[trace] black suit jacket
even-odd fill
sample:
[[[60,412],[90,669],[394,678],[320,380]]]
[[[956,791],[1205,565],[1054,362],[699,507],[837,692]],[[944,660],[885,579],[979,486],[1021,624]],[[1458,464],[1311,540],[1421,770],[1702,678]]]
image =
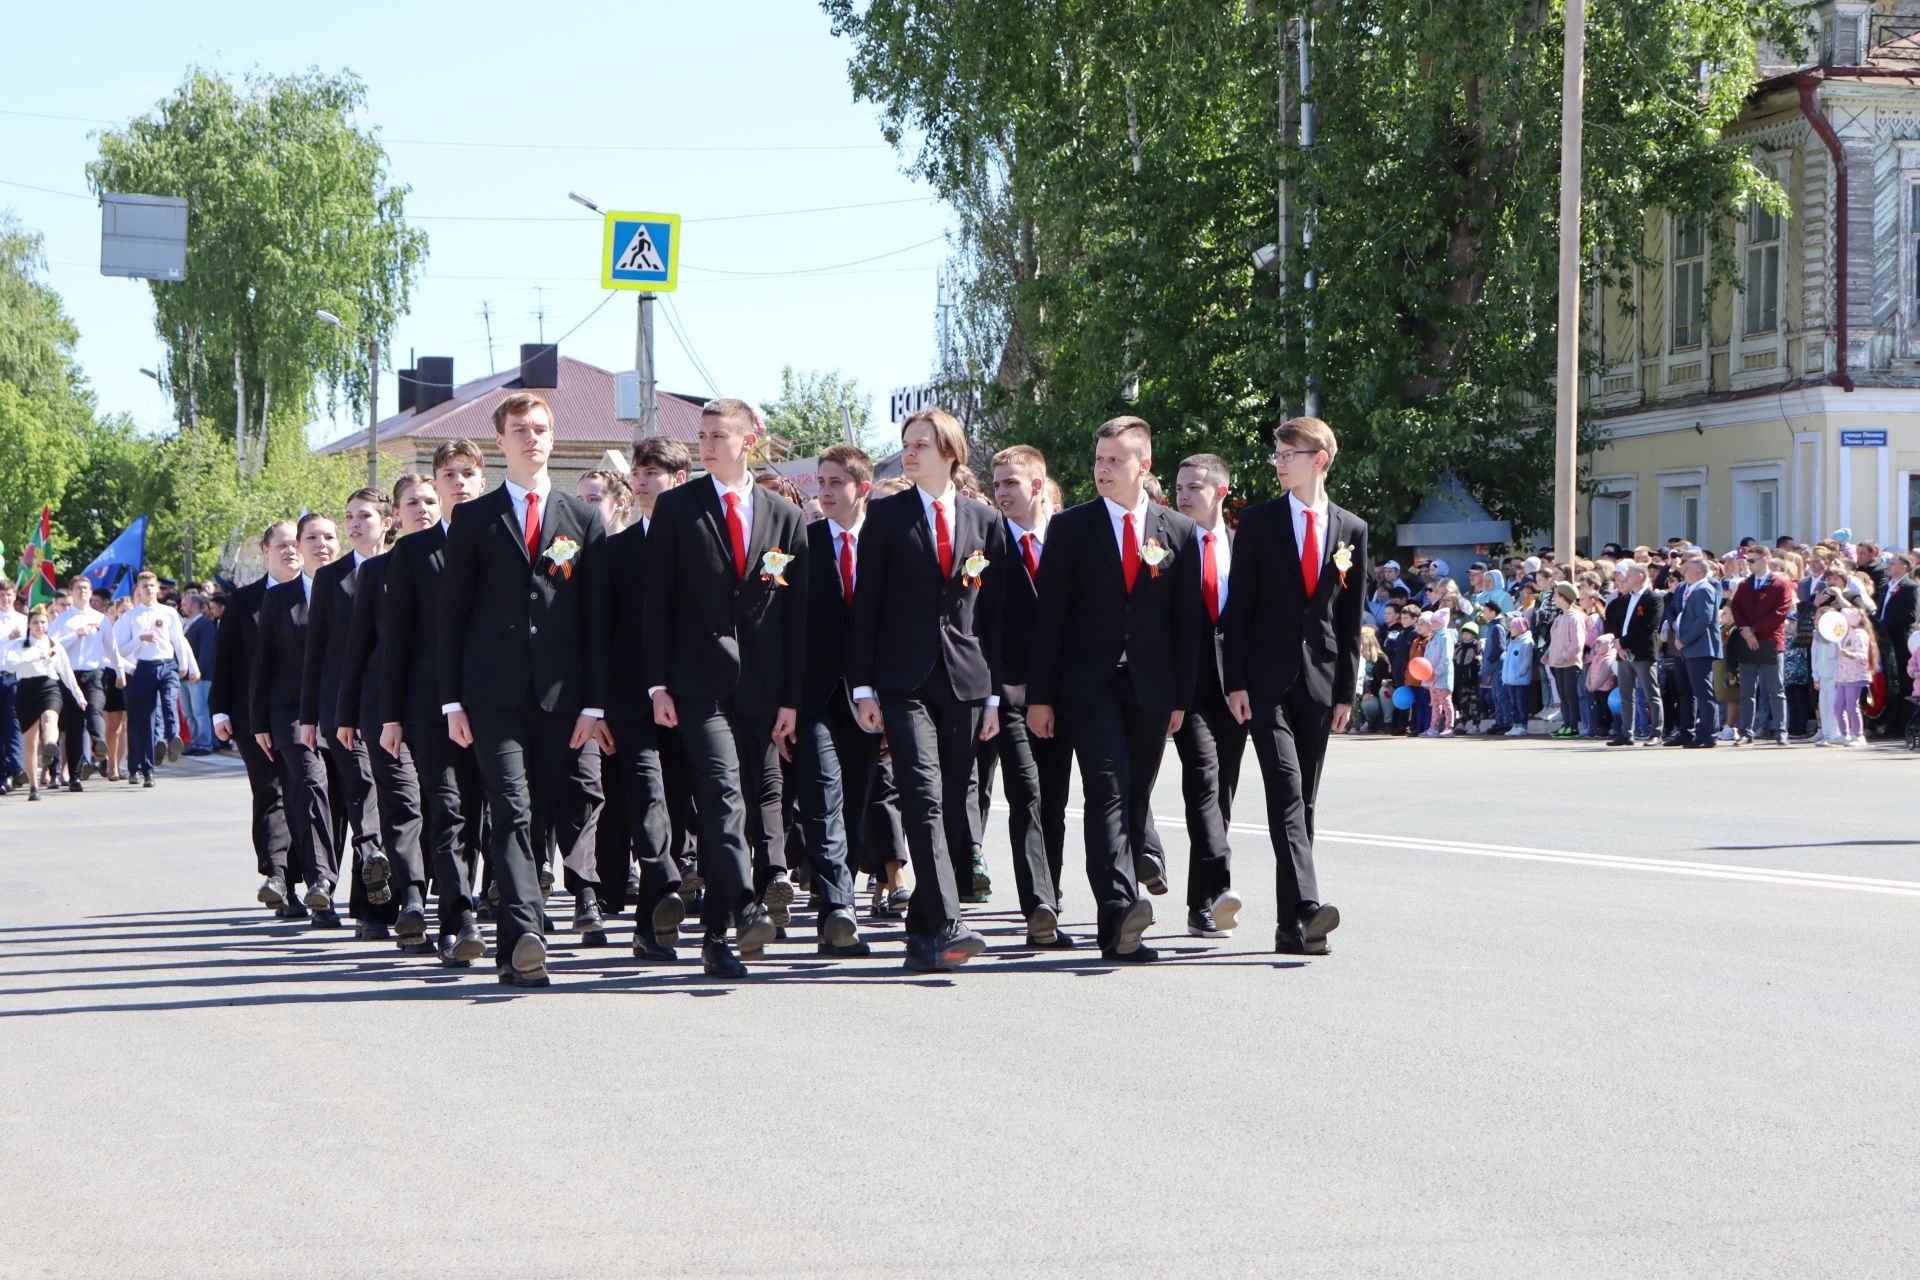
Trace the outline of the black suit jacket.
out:
[[[354,589],[351,617],[347,624],[335,705],[332,714],[335,722],[365,729],[383,723],[380,713],[380,625],[392,555],[390,551],[367,559],[353,577]]]
[[[224,715],[233,721],[236,736],[252,733],[249,711],[252,654],[257,646],[259,613],[269,579],[263,577],[235,589],[230,595],[217,631],[209,692],[209,711],[211,715]]]
[[[588,707],[605,709],[607,691],[604,532],[598,509],[552,488],[541,508],[539,556],[530,558],[505,484],[453,510],[445,549],[436,659],[440,705],[458,702],[465,708],[504,710],[519,707],[529,696],[542,711],[574,715]],[[580,546],[567,574],[545,558],[555,540],[565,535]]]
[[[249,690],[249,712],[253,732],[266,730],[276,717],[288,721],[299,717],[310,612],[306,589],[300,577],[267,589],[260,613],[258,643],[252,656]]]
[[[1891,598],[1884,597],[1884,611],[1881,621],[1886,644],[1906,653],[1906,638],[1913,625],[1916,614],[1916,587],[1912,581],[1904,578],[1889,582],[1886,589]],[[1904,671],[1900,673],[1904,679]]]
[[[801,721],[817,721],[836,704],[851,710],[850,689],[845,677],[846,642],[852,610],[846,600],[839,568],[838,552],[830,521],[823,518],[809,523],[806,532],[811,569],[806,607],[806,659],[799,713]],[[866,530],[865,526],[854,542],[857,561]]]
[[[720,497],[711,478],[703,477],[665,492],[657,501],[650,526],[641,660],[645,687],[664,687],[674,696],[733,701],[739,711],[758,716],[800,706],[804,676],[809,555],[801,509],[760,486],[754,485],[746,573],[737,576]],[[775,548],[795,557],[784,571],[785,586],[760,570],[765,554]]]
[[[337,725],[336,710],[357,581],[355,554],[349,549],[344,556],[322,567],[314,576],[313,600],[310,607],[299,719],[302,724],[313,724],[329,738]]]
[[[644,522],[637,518],[629,527],[608,537],[605,543],[607,604],[605,610],[609,664],[607,713],[652,718],[640,651],[645,635],[645,594],[648,532]]]
[[[447,532],[439,525],[403,536],[389,554],[385,597],[381,605],[379,660],[379,718],[382,723],[425,722],[440,716],[437,665],[439,603]]]
[[[1251,699],[1264,703],[1277,701],[1301,680],[1310,699],[1328,706],[1352,703],[1359,670],[1360,621],[1368,560],[1367,524],[1329,501],[1316,591],[1308,599],[1287,496],[1246,509],[1237,529],[1225,619],[1224,674],[1227,692],[1246,691]],[[1352,547],[1352,563],[1344,586],[1333,557],[1342,543]]]
[[[1005,583],[1025,570],[1014,560],[1000,515],[981,502],[956,495],[953,514],[951,572],[943,578],[933,534],[927,523],[926,509],[917,486],[870,503],[857,551],[856,592],[846,647],[845,674],[850,686],[904,694],[918,691],[941,663],[956,699],[981,701],[1000,690],[1000,624]],[[963,565],[976,550],[988,560],[977,587],[968,585]]]
[[[1010,569],[1002,585],[1002,608],[1000,660],[1002,686],[1025,686],[1030,678],[1032,645],[1038,614],[1038,589],[1036,576],[1028,573],[1018,538],[1002,517],[1000,526],[1007,536]],[[1047,544],[1042,540],[1038,558],[1044,564]]]
[[[1099,697],[1123,659],[1141,709],[1157,714],[1190,708],[1205,616],[1199,590],[1199,567],[1192,520],[1167,507],[1149,503],[1140,540],[1143,549],[1153,540],[1169,551],[1156,576],[1144,562],[1138,566],[1133,593],[1127,593],[1119,551],[1105,500],[1096,499],[1061,512],[1050,520],[1038,585],[1038,611],[1028,683],[1029,704],[1087,703]]]
[[[1616,637],[1622,650],[1633,660],[1652,661],[1657,657],[1659,631],[1665,615],[1666,596],[1648,587],[1641,595],[1638,610],[1631,619],[1626,612],[1632,593],[1623,591],[1607,604],[1604,621],[1605,630]]]

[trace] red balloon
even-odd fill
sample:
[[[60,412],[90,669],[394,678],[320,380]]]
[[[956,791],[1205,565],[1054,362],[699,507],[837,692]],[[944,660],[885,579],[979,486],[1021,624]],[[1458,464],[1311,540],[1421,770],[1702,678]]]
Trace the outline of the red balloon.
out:
[[[1431,679],[1434,673],[1431,663],[1423,657],[1415,657],[1409,660],[1407,671],[1410,677],[1415,680],[1422,681]]]

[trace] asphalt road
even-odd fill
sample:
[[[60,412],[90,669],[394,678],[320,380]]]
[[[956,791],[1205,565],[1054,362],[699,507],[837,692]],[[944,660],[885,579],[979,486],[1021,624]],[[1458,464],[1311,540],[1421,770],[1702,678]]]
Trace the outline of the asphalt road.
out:
[[[1920,834],[1914,817],[1920,758],[1895,749],[1607,750],[1575,743],[1358,741],[1337,743],[1323,795],[1322,888],[1346,916],[1331,957],[1308,961],[1271,954],[1272,868],[1251,759],[1234,834],[1249,912],[1231,941],[1186,939],[1180,909],[1185,849],[1172,751],[1155,798],[1177,871],[1153,935],[1169,962],[1116,972],[1093,954],[1022,953],[1001,828],[988,852],[1002,891],[981,917],[995,949],[952,977],[902,973],[898,930],[868,931],[880,954],[868,962],[817,963],[809,941],[783,944],[742,984],[632,965],[625,950],[560,949],[551,991],[506,994],[485,965],[458,975],[378,945],[274,921],[256,905],[238,769],[223,762],[181,765],[150,792],[102,784],[84,796],[0,800],[0,1276],[899,1276],[1909,1277],[1920,1273]],[[1069,873],[1066,926],[1091,938],[1085,880]]]

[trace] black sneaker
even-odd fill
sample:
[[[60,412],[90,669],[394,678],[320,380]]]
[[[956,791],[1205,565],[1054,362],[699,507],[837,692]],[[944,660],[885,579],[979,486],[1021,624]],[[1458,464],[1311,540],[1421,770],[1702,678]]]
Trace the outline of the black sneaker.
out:
[[[1231,936],[1231,931],[1222,929],[1218,926],[1214,914],[1210,908],[1189,909],[1188,915],[1187,930],[1189,936],[1205,938],[1223,938]]]

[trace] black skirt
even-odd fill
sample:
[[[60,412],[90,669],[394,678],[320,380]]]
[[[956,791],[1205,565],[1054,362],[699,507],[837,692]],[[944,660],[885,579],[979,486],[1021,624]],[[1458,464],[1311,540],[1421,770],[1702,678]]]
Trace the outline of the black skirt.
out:
[[[126,711],[124,691],[119,685],[117,674],[110,669],[104,672],[105,699],[104,710],[109,713]]]
[[[47,712],[60,710],[62,700],[62,686],[56,678],[44,676],[30,676],[19,679],[16,695],[16,712],[18,721],[23,731],[32,726]]]

